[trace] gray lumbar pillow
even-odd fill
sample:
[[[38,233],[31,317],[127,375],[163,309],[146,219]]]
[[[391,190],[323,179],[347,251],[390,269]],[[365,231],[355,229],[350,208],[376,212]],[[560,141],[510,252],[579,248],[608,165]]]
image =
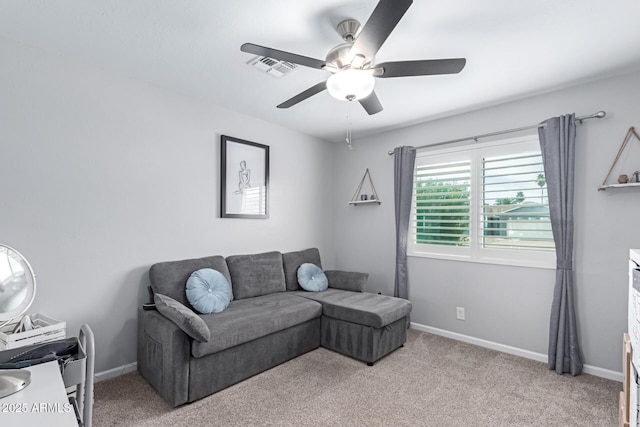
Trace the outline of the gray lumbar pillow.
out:
[[[197,341],[206,342],[210,341],[210,331],[204,320],[193,311],[179,302],[165,295],[155,293],[154,300],[157,310],[163,315],[172,321],[186,333]]]

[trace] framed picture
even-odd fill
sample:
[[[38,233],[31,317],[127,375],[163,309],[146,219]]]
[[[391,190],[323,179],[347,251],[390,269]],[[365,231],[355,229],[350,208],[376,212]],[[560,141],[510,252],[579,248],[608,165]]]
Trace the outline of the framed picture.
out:
[[[222,135],[221,144],[221,218],[268,218],[269,174],[269,146]]]

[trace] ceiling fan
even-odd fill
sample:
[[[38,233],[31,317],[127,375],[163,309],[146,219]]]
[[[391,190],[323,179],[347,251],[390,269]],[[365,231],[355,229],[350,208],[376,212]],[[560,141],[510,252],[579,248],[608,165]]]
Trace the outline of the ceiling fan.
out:
[[[332,74],[328,79],[313,86],[277,106],[279,108],[288,108],[306,99],[327,89],[334,98],[350,101],[357,100],[370,115],[380,112],[383,108],[374,90],[375,78],[383,78],[449,74],[459,73],[467,63],[465,58],[384,62],[377,64],[373,63],[376,54],[412,3],[412,0],[380,0],[363,28],[356,19],[343,20],[336,29],[345,42],[336,46],[329,51],[325,60],[316,59],[292,53],[248,43],[241,45],[241,51],[309,67],[328,71]]]

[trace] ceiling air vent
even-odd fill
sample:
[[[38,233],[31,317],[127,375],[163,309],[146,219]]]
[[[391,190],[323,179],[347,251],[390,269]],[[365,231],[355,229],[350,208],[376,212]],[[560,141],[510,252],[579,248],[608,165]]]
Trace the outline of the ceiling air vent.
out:
[[[287,74],[297,68],[295,64],[285,61],[280,61],[269,57],[257,56],[247,63],[258,70],[266,73],[276,78],[279,78]]]

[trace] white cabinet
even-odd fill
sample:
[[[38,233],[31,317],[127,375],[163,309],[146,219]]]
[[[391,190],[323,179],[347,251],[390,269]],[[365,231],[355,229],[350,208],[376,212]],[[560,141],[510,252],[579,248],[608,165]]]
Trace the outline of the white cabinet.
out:
[[[632,358],[637,370],[640,366],[640,250],[630,249],[629,270],[629,284],[628,307],[628,330],[631,340],[632,349],[638,349],[638,351],[632,351]]]
[[[626,397],[624,400],[629,402],[629,426],[638,426],[638,372],[640,369],[640,249],[630,249],[628,273],[629,275],[628,312],[628,330],[631,346],[631,365],[626,373],[629,376],[623,380],[630,386],[624,391],[629,393],[628,401]],[[626,371],[623,366],[623,371]]]

